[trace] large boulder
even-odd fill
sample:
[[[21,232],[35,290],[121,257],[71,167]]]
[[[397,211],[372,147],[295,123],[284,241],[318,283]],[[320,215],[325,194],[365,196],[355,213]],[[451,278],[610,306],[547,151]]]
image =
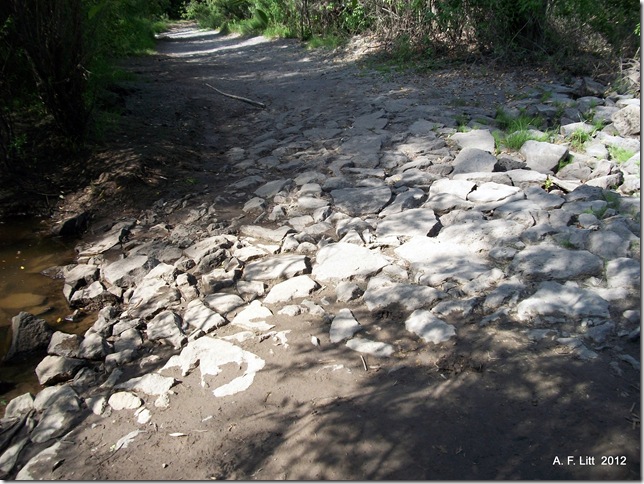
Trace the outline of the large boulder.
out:
[[[19,355],[36,351],[46,350],[54,331],[47,324],[44,320],[37,318],[30,313],[20,312],[18,315],[12,318],[12,339],[10,347],[4,359],[6,361],[13,359]]]

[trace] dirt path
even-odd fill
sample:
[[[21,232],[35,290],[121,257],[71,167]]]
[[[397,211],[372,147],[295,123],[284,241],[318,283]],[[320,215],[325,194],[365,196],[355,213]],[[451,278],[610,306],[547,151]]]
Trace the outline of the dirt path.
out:
[[[374,314],[355,312],[368,334],[396,344],[396,357],[388,359],[365,357],[324,340],[319,348],[311,343],[311,336],[328,334],[329,322],[309,314],[274,319],[286,339],[247,340],[244,347],[267,362],[248,390],[230,397],[214,398],[211,388],[200,386],[199,372],[170,374],[179,380],[167,408],[152,408],[153,418],[148,425],[138,425],[132,411],[113,411],[108,417],[90,414],[61,444],[54,469],[42,469],[43,478],[80,480],[339,479],[640,479],[640,429],[630,422],[639,407],[639,373],[627,366],[619,377],[611,373],[606,356],[588,362],[574,359],[555,344],[535,344],[514,324],[480,327],[473,316],[448,321],[459,326],[458,341],[434,345],[411,337],[392,311]],[[93,206],[102,218],[145,210],[161,198],[170,202],[181,199],[192,208],[204,203],[214,206],[220,221],[244,215],[247,224],[254,218],[240,211],[249,195],[229,186],[250,172],[240,173],[232,161],[236,148],[253,149],[256,156],[270,156],[271,150],[262,153],[261,142],[276,139],[284,146],[292,136],[292,151],[311,149],[297,138],[304,130],[348,128],[359,113],[377,99],[407,100],[435,106],[436,113],[455,117],[465,106],[489,105],[544,79],[539,73],[480,73],[477,68],[443,71],[424,77],[374,71],[343,56],[308,51],[292,40],[244,39],[181,27],[159,42],[159,55],[132,60],[128,67],[138,79],[124,83],[125,126],[120,153],[110,147],[96,159],[110,165],[92,165],[97,181],[83,193],[68,197],[66,208]],[[340,309],[331,290],[321,290],[315,298],[330,315]],[[204,84],[267,104],[266,110],[215,93]],[[141,431],[127,447],[116,448],[117,441],[136,429]],[[622,351],[637,355],[639,343],[622,342]],[[230,336],[239,330],[228,326],[218,330],[217,336]],[[319,146],[299,159],[325,155]],[[164,364],[164,358],[147,366],[149,371]],[[271,179],[263,168],[255,174]],[[602,456],[617,458],[603,463]],[[388,129],[396,131],[395,118]]]

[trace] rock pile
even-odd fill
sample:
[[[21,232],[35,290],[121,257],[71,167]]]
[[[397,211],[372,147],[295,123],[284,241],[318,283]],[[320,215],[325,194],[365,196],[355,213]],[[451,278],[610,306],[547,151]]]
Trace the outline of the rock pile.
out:
[[[508,111],[542,115],[561,126],[560,135],[551,142],[527,141],[519,152],[497,152],[494,113],[488,108],[463,109],[459,114],[440,106],[421,104],[417,99],[380,96],[357,112],[341,108],[312,114],[297,131],[288,127],[286,115],[265,112],[257,118],[274,126],[252,146],[234,147],[227,154],[234,179],[226,196],[243,206],[243,215],[227,222],[217,218],[219,200],[208,192],[174,200],[161,200],[135,220],[122,220],[105,230],[100,240],[78,246],[78,264],[63,268],[65,295],[74,309],[90,305],[102,307],[93,326],[82,337],[55,332],[48,343],[48,355],[35,370],[40,382],[48,387],[33,398],[29,393],[9,402],[2,425],[14,434],[4,442],[0,471],[8,476],[28,443],[52,444],[68,431],[82,411],[104,414],[122,409],[136,409],[135,417],[141,425],[151,420],[156,407],[168,406],[175,381],[165,370],[177,366],[185,376],[199,364],[202,381],[228,362],[236,362],[245,370],[231,382],[213,389],[214,397],[230,395],[249,387],[265,361],[239,346],[246,338],[286,337],[274,330],[273,316],[315,315],[327,321],[329,333],[312,338],[317,345],[345,345],[349,350],[384,358],[395,355],[394,342],[366,338],[355,309],[376,313],[396,306],[406,330],[432,345],[458,338],[459,328],[447,321],[453,314],[473,319],[482,327],[512,320],[534,341],[555,340],[581,360],[595,359],[613,339],[639,337],[640,296],[639,100],[617,95],[603,98],[588,80],[576,87],[552,86],[546,99],[542,90],[503,107]],[[161,369],[125,379],[128,364],[153,369],[160,344],[173,347],[176,353]],[[329,315],[319,295],[322,289],[331,290],[341,309]],[[572,135],[581,131],[591,133],[584,149],[571,143]],[[216,336],[224,325],[235,325],[241,332],[225,339]],[[617,148],[634,154],[621,163],[610,156]],[[469,132],[455,129],[464,112],[469,116]],[[612,366],[640,363],[624,354]],[[588,121],[602,121],[605,128],[579,121],[580,115]],[[28,464],[18,477],[30,476]]]

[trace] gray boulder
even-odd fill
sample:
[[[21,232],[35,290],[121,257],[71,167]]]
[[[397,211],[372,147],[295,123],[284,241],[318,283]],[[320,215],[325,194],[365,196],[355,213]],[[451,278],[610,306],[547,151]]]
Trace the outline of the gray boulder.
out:
[[[624,137],[636,135],[640,133],[640,106],[635,104],[630,104],[622,109],[614,113],[611,117],[614,127],[616,128],[620,135]]]
[[[523,145],[519,152],[525,157],[527,166],[531,169],[544,174],[551,174],[555,172],[561,160],[567,156],[568,152],[567,147],[550,143],[528,140]]]
[[[48,355],[36,367],[35,372],[39,382],[42,385],[53,385],[60,382],[64,382],[72,379],[78,370],[86,364],[84,360],[60,356]]]
[[[456,157],[453,161],[452,164],[454,168],[452,173],[453,175],[477,172],[492,172],[497,161],[496,157],[484,150],[476,148],[464,148]]]
[[[332,190],[331,193],[335,207],[351,216],[357,216],[378,213],[391,199],[392,193],[389,187],[383,186],[372,188],[348,188]]]
[[[47,325],[46,321],[37,318],[29,313],[21,312],[12,318],[12,339],[10,347],[4,359],[6,362],[20,355],[31,352],[45,350],[48,346],[54,331]]]

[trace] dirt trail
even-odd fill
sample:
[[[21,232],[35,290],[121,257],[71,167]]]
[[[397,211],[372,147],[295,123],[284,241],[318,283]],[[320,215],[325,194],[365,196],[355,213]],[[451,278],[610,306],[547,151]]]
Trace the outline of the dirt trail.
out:
[[[230,397],[214,398],[211,389],[201,387],[197,370],[186,376],[171,374],[180,381],[167,409],[154,408],[151,424],[139,425],[131,411],[113,411],[109,417],[90,415],[62,442],[55,470],[43,469],[43,478],[83,480],[324,479],[640,479],[640,429],[631,426],[631,407],[639,408],[639,373],[628,367],[620,378],[611,373],[606,360],[580,361],[561,353],[561,347],[534,344],[514,325],[480,328],[473,319],[448,321],[459,326],[458,342],[435,345],[410,337],[394,311],[377,313],[353,313],[371,334],[396,343],[397,357],[388,359],[368,358],[323,340],[320,348],[311,344],[311,335],[328,335],[329,322],[310,316],[274,318],[279,331],[287,331],[287,345],[276,339],[247,342],[244,348],[267,361],[249,389]],[[441,71],[424,77],[371,70],[345,56],[307,50],[293,40],[246,39],[192,30],[185,26],[170,31],[159,43],[158,55],[131,60],[126,67],[138,77],[123,84],[124,132],[96,159],[110,164],[90,166],[97,179],[90,189],[67,198],[67,209],[96,203],[97,214],[108,220],[116,214],[138,214],[160,198],[170,202],[189,195],[189,205],[214,204],[219,219],[238,217],[249,195],[228,188],[241,177],[229,155],[232,148],[256,148],[264,140],[293,137],[294,150],[307,150],[296,143],[302,130],[347,128],[363,107],[383,95],[395,100],[415,99],[455,116],[464,105],[490,105],[534,82],[546,81],[539,73],[479,73],[476,68]],[[266,110],[215,93],[205,85],[267,104]],[[119,439],[136,429],[143,431],[126,448],[114,449]],[[601,456],[624,456],[623,465],[601,465]],[[315,300],[334,299],[331,290],[321,290]],[[331,315],[343,306],[330,303],[323,308]],[[224,327],[217,336],[233,335],[239,329]],[[595,465],[582,465],[587,457],[595,457]],[[164,358],[146,370],[163,365]]]

